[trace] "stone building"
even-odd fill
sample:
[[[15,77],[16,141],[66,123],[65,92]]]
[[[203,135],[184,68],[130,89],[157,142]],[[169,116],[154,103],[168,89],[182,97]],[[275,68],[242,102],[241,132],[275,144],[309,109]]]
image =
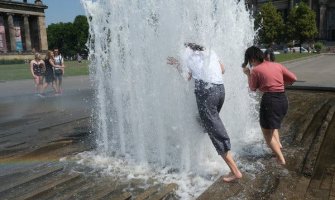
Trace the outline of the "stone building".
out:
[[[46,28],[45,21],[45,15],[44,10],[48,8],[41,0],[35,0],[34,3],[30,3],[25,0],[21,1],[7,0],[0,0],[0,54],[7,53],[26,52],[28,53],[36,51],[46,51],[48,48]]]
[[[306,0],[307,4],[309,5],[311,9],[315,11],[317,24],[319,35],[318,39],[331,41],[335,41],[335,0]],[[272,0],[272,2],[277,9],[283,14],[285,20],[288,15],[291,8],[302,0]],[[262,4],[269,2],[269,0],[247,0],[249,6],[253,6],[255,12]]]

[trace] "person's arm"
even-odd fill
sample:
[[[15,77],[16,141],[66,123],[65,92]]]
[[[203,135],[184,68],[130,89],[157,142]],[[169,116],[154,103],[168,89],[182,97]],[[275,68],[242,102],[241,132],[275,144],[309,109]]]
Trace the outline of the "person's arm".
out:
[[[168,57],[167,60],[167,64],[174,66],[183,77],[183,70],[182,72],[180,61],[173,57]],[[190,79],[191,81],[192,75],[190,71],[188,71],[186,76],[188,76],[183,78],[185,78],[189,81]]]
[[[54,60],[50,58],[49,61],[49,62],[52,66],[54,69],[56,67],[61,68],[61,66],[60,65],[56,65],[54,62]]]
[[[222,74],[226,73],[225,72],[225,69],[223,64],[221,63],[223,62],[219,62],[220,64]]]
[[[286,85],[292,85],[296,80],[297,82],[297,78],[296,75],[287,69],[286,67],[282,66],[283,78],[285,86]]]
[[[244,69],[243,67],[243,72],[247,75],[248,79],[248,84],[251,91],[256,91],[259,86],[259,81],[258,81],[256,73],[254,71],[250,71],[250,69],[246,67]]]
[[[35,80],[37,78],[34,73],[33,68],[33,61],[31,61],[30,64],[30,70],[33,77]]]

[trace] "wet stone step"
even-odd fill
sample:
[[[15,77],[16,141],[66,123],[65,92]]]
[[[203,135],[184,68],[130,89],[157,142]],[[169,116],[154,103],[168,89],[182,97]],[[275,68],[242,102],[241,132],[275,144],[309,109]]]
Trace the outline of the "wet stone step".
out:
[[[31,192],[25,195],[20,196],[15,199],[19,200],[32,200],[36,199],[40,196],[47,193],[52,190],[56,187],[61,185],[66,184],[79,178],[81,176],[78,174],[72,174],[74,175],[69,175],[61,179],[57,180],[45,185],[45,186],[37,188]]]
[[[8,175],[4,177],[0,177],[1,182],[4,183],[8,183],[6,184],[1,184],[0,189],[0,196],[1,198],[1,194],[8,190],[13,189],[21,185],[31,182],[49,175],[53,173],[59,172],[59,171],[63,170],[63,167],[62,166],[58,166],[56,167],[52,167],[47,169],[43,171],[30,174],[23,173],[19,176],[15,178],[14,176],[14,178],[15,180],[6,181],[5,178],[11,176],[9,175]]]
[[[148,197],[152,195],[158,190],[159,186],[157,185],[150,187],[140,194],[136,196],[135,200],[144,200],[148,198]]]
[[[164,199],[170,195],[172,195],[173,197],[175,190],[179,189],[178,188],[178,185],[174,183],[173,183],[166,185],[161,188],[154,194],[148,197],[147,200],[160,200]]]

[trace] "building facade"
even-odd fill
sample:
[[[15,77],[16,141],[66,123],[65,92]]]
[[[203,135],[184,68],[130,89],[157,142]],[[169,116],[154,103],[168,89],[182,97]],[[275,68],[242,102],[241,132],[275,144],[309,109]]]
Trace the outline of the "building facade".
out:
[[[48,7],[40,0],[35,0],[34,3],[28,3],[27,0],[20,1],[8,0],[0,0],[0,53],[33,52],[38,51],[42,52],[48,49],[47,37],[45,21],[45,14],[44,10]]]
[[[315,11],[317,24],[319,35],[318,39],[322,40],[335,41],[335,0],[306,0],[307,3],[311,9]],[[272,0],[272,2],[277,9],[283,14],[284,19],[285,21],[291,8],[292,8],[302,0]],[[269,2],[269,0],[247,0],[249,6],[253,8],[257,13],[257,9],[263,4]]]

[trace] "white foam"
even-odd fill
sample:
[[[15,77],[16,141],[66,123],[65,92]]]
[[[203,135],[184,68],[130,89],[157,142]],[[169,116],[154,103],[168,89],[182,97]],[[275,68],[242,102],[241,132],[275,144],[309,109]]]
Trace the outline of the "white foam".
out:
[[[90,24],[90,40],[88,44],[90,51],[90,77],[94,85],[96,96],[93,115],[98,147],[94,155],[85,155],[90,159],[82,159],[81,162],[104,171],[122,170],[131,177],[140,176],[145,178],[152,176],[151,171],[165,180],[177,181],[182,195],[198,194],[216,178],[208,180],[202,177],[217,177],[227,169],[220,156],[218,156],[207,134],[203,132],[197,121],[198,113],[193,92],[193,83],[185,81],[176,70],[166,64],[166,57],[171,56],[178,57],[184,42],[196,42],[216,51],[226,68],[226,72],[223,78],[226,90],[226,101],[220,113],[232,142],[232,151],[237,155],[245,153],[244,147],[260,140],[257,121],[256,102],[248,92],[247,81],[240,67],[243,61],[244,51],[253,41],[254,35],[253,22],[243,0],[206,1],[194,0],[138,0],[134,1],[118,0],[82,0]],[[178,174],[163,173],[167,169],[177,169]]]

